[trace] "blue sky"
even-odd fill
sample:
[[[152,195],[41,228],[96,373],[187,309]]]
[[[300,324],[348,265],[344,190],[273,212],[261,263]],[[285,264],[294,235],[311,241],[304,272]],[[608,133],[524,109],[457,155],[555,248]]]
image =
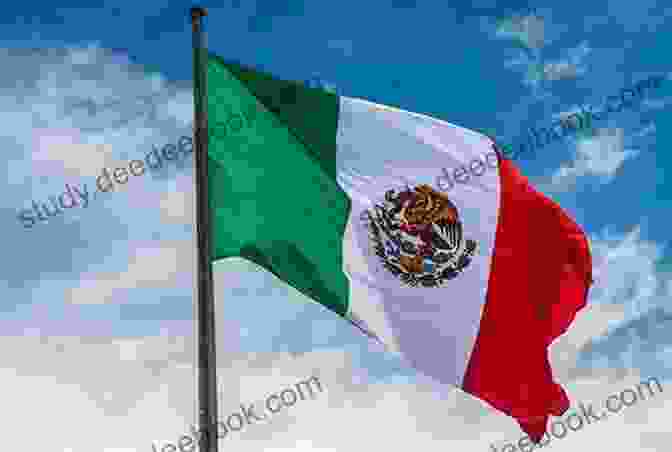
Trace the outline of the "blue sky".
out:
[[[672,9],[662,1],[616,2],[541,2],[532,7],[525,1],[420,1],[318,2],[259,0],[206,4],[209,49],[215,53],[296,81],[317,78],[340,93],[427,114],[513,142],[531,126],[543,127],[583,105],[599,105],[608,96],[654,74],[669,78],[631,110],[611,115],[586,133],[539,149],[536,159],[519,162],[522,172],[573,215],[590,236],[597,279],[579,326],[557,348],[554,367],[577,394],[593,394],[590,383],[622,370],[644,377],[672,377],[672,338],[662,333],[672,328],[669,237],[667,217],[672,201],[672,186],[664,181],[671,171],[672,69],[666,60]],[[116,351],[121,344],[141,342],[147,351],[133,362],[148,370],[155,361],[180,373],[170,384],[193,384],[181,366],[192,362],[194,250],[192,157],[167,163],[162,170],[131,178],[125,186],[26,230],[16,218],[18,211],[65,191],[65,184],[93,187],[102,167],[121,166],[190,133],[193,114],[191,33],[186,2],[174,1],[168,6],[151,1],[118,3],[114,8],[93,2],[60,2],[58,7],[14,2],[4,7],[0,30],[0,95],[3,129],[0,140],[6,159],[6,177],[0,179],[0,224],[5,258],[0,262],[0,333],[8,345],[29,348],[42,368],[23,357],[5,364],[37,376],[55,372],[62,357],[52,344],[73,340],[72,363],[100,361],[100,369],[116,369],[117,352],[89,352],[89,345]],[[348,325],[250,263],[234,260],[216,266],[222,367],[229,370],[227,383],[260,397],[276,378],[258,376],[280,366],[299,379],[302,366],[323,366],[353,409],[375,413],[376,400],[402,400],[403,410],[389,401],[389,411],[409,412],[407,420],[425,419],[422,411],[443,413],[422,390],[421,378],[395,358],[374,349]],[[436,418],[412,433],[391,435],[390,446],[406,441],[437,450],[464,434],[458,445],[484,449],[489,441],[477,442],[479,428],[516,435],[516,427],[499,418],[486,418],[482,406],[464,400],[473,417],[459,422],[462,411],[451,412],[456,430],[469,423],[468,433],[443,434]],[[189,413],[193,399],[174,401],[152,386],[153,371],[141,378],[144,390],[116,388],[116,402],[145,416],[164,404],[170,419],[151,437],[168,439],[184,430]],[[302,449],[301,425],[313,425],[297,417],[246,434],[250,450],[263,446],[271,433],[281,434],[287,450]],[[70,106],[73,100],[120,101],[92,117]],[[323,432],[305,437],[333,450],[351,449],[357,445]],[[101,415],[99,424],[125,411],[103,397],[93,406],[82,404]],[[329,415],[347,423],[360,416],[331,401]],[[637,425],[621,443],[644,444]],[[92,376],[87,394],[103,391],[99,376]],[[84,373],[58,379],[85,387]],[[150,445],[143,430],[133,437],[141,449]],[[136,98],[152,94],[151,105],[138,106]],[[364,383],[371,394],[352,402]]]

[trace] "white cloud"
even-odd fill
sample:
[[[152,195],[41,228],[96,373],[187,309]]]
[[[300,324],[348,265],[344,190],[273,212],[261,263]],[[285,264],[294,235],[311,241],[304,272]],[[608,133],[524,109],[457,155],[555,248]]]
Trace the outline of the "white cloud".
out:
[[[128,263],[126,269],[119,272],[109,271],[93,272],[81,275],[79,285],[66,290],[65,297],[67,302],[75,304],[100,304],[118,301],[117,296],[129,289],[146,287],[161,288],[191,287],[192,281],[196,266],[194,241],[188,240],[182,241],[165,241],[147,244],[128,242]]]
[[[74,337],[1,337],[0,347],[7,352],[0,373],[3,389],[2,398],[12,410],[3,410],[0,419],[4,432],[11,428],[16,435],[10,435],[6,442],[26,450],[61,450],[69,448],[73,451],[94,450],[108,451],[125,449],[133,451],[148,450],[150,438],[169,434],[183,427],[179,416],[190,417],[193,397],[193,367],[187,340],[156,337],[138,339],[139,353],[135,360],[119,360],[119,348],[125,340],[87,340]],[[35,436],[35,426],[40,430]]]
[[[167,119],[172,119],[181,124],[185,128],[189,127],[190,129],[193,122],[194,115],[193,100],[193,93],[188,90],[177,92],[173,98],[168,98],[162,108]]]
[[[549,28],[551,11],[547,10],[542,14],[533,14],[524,16],[516,15],[500,21],[496,23],[494,35],[498,38],[512,40],[518,42],[524,46],[525,50],[519,50],[515,52],[505,60],[505,67],[512,69],[521,73],[523,77],[523,83],[531,89],[534,97],[540,100],[551,96],[547,82],[576,78],[586,73],[586,57],[590,54],[591,49],[586,41],[581,42],[577,47],[566,49],[566,55],[556,59],[549,59],[543,55],[544,47],[553,40],[549,33]],[[554,24],[556,38],[562,27]]]
[[[606,230],[591,239],[591,248],[594,258],[594,275],[595,283],[591,291],[593,302],[604,304],[618,304],[625,307],[628,319],[642,314],[661,302],[658,296],[664,285],[665,277],[657,272],[657,267],[663,254],[663,246],[641,238],[641,230],[639,226],[627,233],[620,235],[614,234]]]
[[[595,135],[579,139],[576,144],[574,160],[570,164],[560,166],[552,176],[550,190],[566,190],[574,186],[580,177],[589,176],[597,177],[600,183],[610,183],[616,173],[624,164],[626,160],[637,157],[641,151],[634,149],[626,149],[624,145],[624,129],[614,128],[612,129],[598,129]]]
[[[587,72],[587,62],[585,61],[591,50],[586,42],[583,42],[575,48],[568,49],[565,57],[554,60],[549,60],[543,57],[540,52],[531,52],[519,51],[505,61],[505,67],[521,72],[524,76],[523,83],[532,88],[536,96],[541,98],[549,95],[544,88],[544,82],[550,82],[565,79],[570,79],[579,77]]]
[[[167,223],[195,224],[196,217],[195,210],[195,194],[194,179],[192,175],[178,176],[175,181],[175,188],[167,191],[162,194],[159,201],[159,209],[162,220]]]
[[[548,62],[544,64],[544,75],[547,80],[558,80],[566,78],[575,78],[579,75],[585,72],[585,71],[565,59],[557,62]]]
[[[160,190],[139,190],[133,192],[133,196],[129,196],[127,200],[129,208],[141,210],[149,212],[155,212],[162,223],[167,224],[171,224],[194,225],[196,220],[195,211],[195,190],[193,174],[177,174],[173,179],[160,182]]]
[[[31,450],[112,451],[146,451],[177,440],[195,420],[195,376],[192,339],[167,337],[87,340],[64,337],[41,338],[1,337],[0,347],[8,351],[0,369],[2,387],[12,389],[3,393],[4,404],[13,408],[0,417],[4,430],[14,434],[5,436],[4,444],[9,450],[25,448],[28,440]],[[323,391],[255,424],[247,425],[239,432],[231,432],[220,441],[220,448],[242,451],[319,450],[396,450],[403,448],[443,451],[446,447],[475,452],[489,449],[494,443],[499,451],[506,441],[517,441],[522,435],[514,422],[458,390],[446,391],[442,398],[421,382],[355,380],[357,372],[349,355],[343,351],[326,349],[301,355],[256,353],[219,355],[220,420],[239,410],[241,405],[260,401],[312,376],[318,376]],[[599,446],[636,446],[642,438],[655,450],[663,450],[668,429],[666,413],[672,401],[670,391],[664,391],[608,419],[568,434],[566,438],[553,440],[553,449],[568,451]],[[607,396],[632,386],[645,377],[633,374],[617,379],[601,375],[576,380],[566,385],[572,398],[599,406]],[[35,424],[25,421],[35,415],[35,402],[39,403],[39,435],[34,435]],[[136,350],[131,356],[128,346]]]
[[[545,43],[545,25],[544,18],[534,15],[521,16],[517,15],[500,22],[497,26],[496,31],[496,36],[501,38],[517,40],[530,49],[537,50],[541,49]]]
[[[64,49],[30,50],[0,53],[3,67],[10,68],[4,76],[22,81],[12,89],[0,89],[0,101],[5,107],[2,113],[20,145],[25,147],[26,162],[10,161],[10,173],[25,174],[25,170],[17,167],[29,163],[34,176],[56,176],[70,178],[97,176],[104,166],[121,166],[128,163],[123,154],[139,154],[138,148],[162,141],[173,140],[181,128],[188,130],[193,117],[193,105],[192,92],[188,87],[178,88],[156,73],[150,73],[130,61],[128,57],[102,48],[97,43]]]
[[[83,143],[83,137],[78,129],[65,129],[33,129],[34,149],[32,156],[32,163],[43,172],[47,172],[68,177],[78,177],[97,176],[103,167],[127,166],[127,163],[113,157],[111,146],[104,144],[93,144]]]
[[[598,370],[616,375],[622,375],[634,369],[641,369],[650,375],[666,375],[666,363],[661,355],[667,343],[665,335],[656,329],[666,327],[671,317],[665,314],[665,310],[669,311],[670,275],[659,268],[663,254],[663,245],[642,238],[640,227],[638,226],[629,231],[618,235],[607,230],[590,237],[590,245],[593,258],[593,277],[595,281],[590,289],[588,306],[579,315],[571,327],[570,334],[561,338],[551,347],[551,356],[555,375],[566,381],[591,377]]]

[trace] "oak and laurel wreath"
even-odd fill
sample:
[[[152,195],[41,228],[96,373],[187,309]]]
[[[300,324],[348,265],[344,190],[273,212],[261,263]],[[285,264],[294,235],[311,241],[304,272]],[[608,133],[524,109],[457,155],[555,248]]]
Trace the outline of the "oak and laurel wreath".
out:
[[[396,276],[406,285],[412,287],[422,286],[425,287],[437,287],[442,285],[446,282],[455,278],[469,265],[476,250],[476,241],[468,239],[465,242],[465,253],[458,258],[457,262],[454,266],[445,268],[441,271],[437,273],[418,276],[412,273],[402,270],[388,261],[381,235],[380,226],[368,210],[365,210],[360,218],[365,224],[367,228],[374,252],[379,257],[384,268]],[[384,206],[376,204],[374,208],[382,212],[384,217],[388,216]]]

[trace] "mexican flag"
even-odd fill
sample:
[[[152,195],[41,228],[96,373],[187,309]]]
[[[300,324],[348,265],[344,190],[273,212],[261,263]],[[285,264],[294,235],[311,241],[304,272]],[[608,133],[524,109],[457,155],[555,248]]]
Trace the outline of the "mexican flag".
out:
[[[566,330],[585,303],[591,279],[591,256],[584,231],[555,203],[534,189],[509,160],[504,159],[492,139],[483,134],[429,117],[285,80],[208,55],[207,64],[207,99],[209,134],[209,193],[212,223],[211,232],[213,260],[239,256],[256,263],[402,356],[414,369],[443,383],[454,384],[514,418],[536,442],[544,433],[550,415],[560,416],[569,406],[568,396],[554,380],[548,358],[548,345]]]

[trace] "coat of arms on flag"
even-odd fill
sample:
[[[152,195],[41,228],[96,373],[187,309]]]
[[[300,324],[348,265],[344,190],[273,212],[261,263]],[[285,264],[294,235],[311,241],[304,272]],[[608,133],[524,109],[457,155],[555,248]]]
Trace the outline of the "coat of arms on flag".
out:
[[[438,287],[447,281],[454,278],[468,266],[476,249],[476,241],[464,238],[457,209],[446,194],[434,190],[431,186],[424,184],[398,192],[392,189],[386,192],[384,201],[367,211],[369,235],[374,252],[380,259],[384,267],[408,286]]]

